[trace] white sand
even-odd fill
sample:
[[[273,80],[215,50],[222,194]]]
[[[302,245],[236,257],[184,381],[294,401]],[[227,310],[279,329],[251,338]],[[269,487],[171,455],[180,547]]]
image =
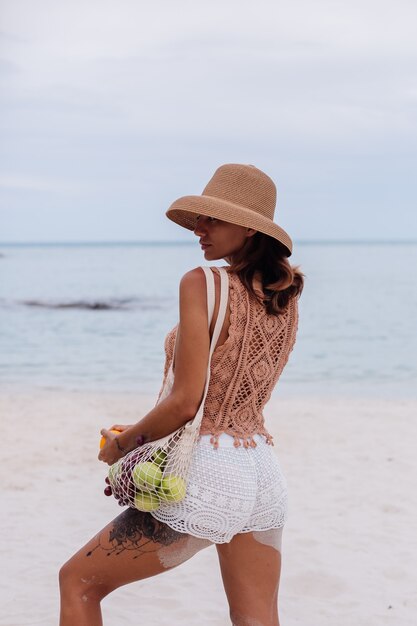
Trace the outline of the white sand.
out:
[[[417,543],[416,530],[417,490],[414,482],[417,475],[417,401],[350,400],[330,398],[276,399],[266,408],[267,422],[276,439],[276,447],[289,483],[291,498],[291,514],[284,535],[280,612],[282,626],[348,626],[415,625],[417,612]],[[2,463],[1,468],[2,512],[0,592],[1,596],[0,626],[57,625],[58,601],[57,574],[60,564],[120,511],[113,498],[102,495],[106,467],[96,460],[100,427],[117,422],[132,422],[152,406],[154,399],[132,395],[95,395],[46,391],[33,394],[0,393]],[[117,591],[103,602],[105,626],[145,624],[149,626],[230,625],[214,547],[207,549],[177,569]]]

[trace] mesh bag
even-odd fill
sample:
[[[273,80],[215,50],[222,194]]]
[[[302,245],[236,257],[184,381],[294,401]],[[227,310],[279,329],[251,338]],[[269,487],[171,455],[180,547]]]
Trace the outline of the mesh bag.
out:
[[[198,439],[210,377],[211,357],[222,328],[228,299],[228,274],[223,268],[219,268],[221,282],[220,305],[215,327],[211,341],[205,386],[203,398],[195,417],[177,430],[164,438],[144,444],[127,454],[110,467],[108,477],[112,493],[122,506],[127,506],[144,511],[154,511],[162,504],[178,502],[185,498],[190,465],[195,445]],[[208,316],[210,326],[214,308],[214,281],[212,272],[208,267],[203,267],[206,276]],[[171,364],[158,403],[168,396],[173,385],[174,375]]]

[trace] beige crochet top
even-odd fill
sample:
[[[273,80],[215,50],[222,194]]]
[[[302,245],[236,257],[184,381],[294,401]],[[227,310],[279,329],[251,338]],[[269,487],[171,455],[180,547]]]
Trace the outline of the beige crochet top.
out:
[[[212,434],[211,442],[216,448],[218,444],[218,436],[222,433],[231,434],[235,439],[234,446],[256,447],[253,434],[265,435],[267,442],[272,444],[272,437],[265,428],[263,410],[294,346],[298,320],[297,298],[291,299],[284,313],[279,316],[267,314],[261,300],[253,297],[244,286],[237,275],[229,271],[230,299],[230,324],[227,340],[215,349],[212,356],[209,386],[204,408],[200,434]],[[164,382],[172,360],[177,329],[178,324],[167,334],[164,345],[165,351]],[[255,292],[261,299],[263,294],[259,281],[254,281]]]

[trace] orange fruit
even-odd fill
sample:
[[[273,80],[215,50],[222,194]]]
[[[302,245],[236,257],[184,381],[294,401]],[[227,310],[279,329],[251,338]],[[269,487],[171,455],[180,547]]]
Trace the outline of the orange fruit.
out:
[[[99,446],[101,450],[105,444],[106,440],[106,439],[103,435],[100,440]],[[121,431],[114,429],[112,429],[109,431],[115,434],[119,434]]]

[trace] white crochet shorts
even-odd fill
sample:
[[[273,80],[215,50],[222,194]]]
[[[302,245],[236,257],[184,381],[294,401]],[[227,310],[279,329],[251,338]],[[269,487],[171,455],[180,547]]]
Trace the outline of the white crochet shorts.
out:
[[[234,447],[234,437],[222,433],[219,438],[219,446],[216,450],[210,442],[210,435],[203,435],[198,442],[191,466],[186,496],[180,503],[162,504],[158,510],[152,512],[153,516],[179,532],[186,533],[196,537],[208,539],[214,543],[228,543],[235,534],[280,528],[285,524],[287,513],[287,486],[274,449],[261,435],[254,435],[257,446],[254,448]]]

